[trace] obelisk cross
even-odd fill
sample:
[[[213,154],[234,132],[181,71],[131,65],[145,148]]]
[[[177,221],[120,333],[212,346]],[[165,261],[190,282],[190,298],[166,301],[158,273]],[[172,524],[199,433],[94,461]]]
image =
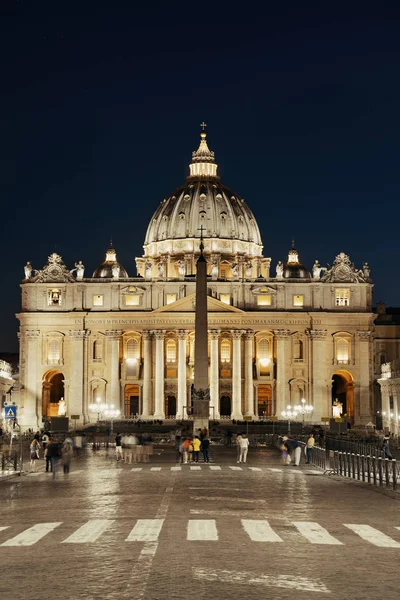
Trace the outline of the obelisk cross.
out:
[[[202,224],[198,229],[200,232],[200,246],[201,256],[203,253],[204,248],[203,237],[203,230],[205,229]]]
[[[202,127],[202,131],[204,132],[204,131],[207,126],[207,125],[204,121],[199,125]]]

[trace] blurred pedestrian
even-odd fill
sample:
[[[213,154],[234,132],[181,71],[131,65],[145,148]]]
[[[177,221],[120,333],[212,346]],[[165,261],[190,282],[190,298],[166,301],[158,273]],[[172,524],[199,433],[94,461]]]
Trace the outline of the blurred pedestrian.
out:
[[[47,445],[49,441],[49,436],[47,431],[45,431],[42,436],[42,445],[44,452],[46,449]]]
[[[183,463],[186,464],[188,463],[189,453],[189,448],[191,445],[190,441],[189,439],[185,437],[181,445],[181,447],[183,458]]]
[[[69,441],[65,441],[62,447],[62,458],[63,470],[64,474],[69,474],[70,467],[70,463],[72,458],[73,453],[73,449]]]
[[[249,440],[247,436],[244,434],[241,435],[240,444],[240,450],[239,463],[246,463],[249,444]]]
[[[53,476],[53,480],[56,475],[56,467],[61,456],[61,445],[51,438],[49,443],[47,447],[47,455],[51,462],[51,469]]]
[[[384,458],[389,458],[387,459],[393,460],[393,457],[391,453],[389,444],[389,440],[388,438],[384,438],[383,449],[384,454]]]
[[[83,443],[83,439],[82,435],[78,432],[75,436],[74,442],[76,457],[79,458],[82,456]]]
[[[180,450],[181,442],[181,437],[180,435],[176,435],[174,444],[175,446],[176,456],[177,462],[182,462],[182,454]]]
[[[290,445],[288,441],[288,437],[287,436],[283,436],[282,441],[282,445],[281,443],[280,448],[282,452],[282,457],[284,465],[289,465],[291,461],[290,450]]]
[[[122,444],[121,446],[122,437],[120,433],[117,433],[116,437],[115,438],[116,456],[116,460],[118,461],[123,459],[122,452]]]
[[[193,440],[192,439],[193,453],[193,458],[194,462],[198,463],[199,458],[199,454],[201,446],[201,442],[198,436],[195,436]]]
[[[315,444],[315,440],[313,434],[311,433],[308,438],[307,440],[306,447],[306,457],[307,459],[306,464],[310,464],[312,460],[313,450]]]
[[[40,446],[37,435],[35,435],[30,445],[30,464],[31,472],[35,472],[36,470],[36,462],[39,458],[39,454]]]
[[[240,443],[242,438],[242,434],[239,432],[236,437],[237,455],[237,462],[240,462],[241,444]]]
[[[288,441],[294,456],[294,466],[299,466],[301,458],[301,448],[300,444],[296,439],[292,438],[291,437]]]
[[[204,437],[203,441],[201,443],[201,448],[203,455],[204,462],[209,462],[209,446],[210,442],[208,438],[209,437]]]

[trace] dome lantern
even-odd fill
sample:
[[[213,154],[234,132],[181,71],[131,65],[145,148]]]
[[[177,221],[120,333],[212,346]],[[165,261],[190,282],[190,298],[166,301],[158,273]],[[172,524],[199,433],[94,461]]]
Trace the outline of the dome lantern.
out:
[[[112,244],[112,240],[110,240],[110,245],[105,254],[105,259],[103,263],[97,267],[93,274],[93,278],[114,278],[112,279],[128,278],[128,274],[124,267],[118,263],[115,249]]]
[[[189,166],[190,172],[189,178],[205,177],[209,178],[210,177],[217,178],[217,165],[214,161],[214,152],[209,150],[206,139],[207,135],[204,130],[205,124],[202,123],[203,130],[200,135],[200,144],[198,150],[192,153],[192,162]]]

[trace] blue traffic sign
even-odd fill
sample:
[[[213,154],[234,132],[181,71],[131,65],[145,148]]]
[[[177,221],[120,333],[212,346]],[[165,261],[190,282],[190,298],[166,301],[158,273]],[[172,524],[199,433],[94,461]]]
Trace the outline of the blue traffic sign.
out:
[[[17,406],[13,405],[11,406],[5,406],[4,409],[4,418],[7,419],[16,419],[17,415]]]

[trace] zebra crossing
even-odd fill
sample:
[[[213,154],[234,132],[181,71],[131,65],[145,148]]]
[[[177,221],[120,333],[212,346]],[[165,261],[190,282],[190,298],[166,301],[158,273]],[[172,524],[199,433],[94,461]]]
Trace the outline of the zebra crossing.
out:
[[[180,466],[162,467],[134,467],[130,469],[133,473],[146,472],[151,472],[170,471],[174,472],[195,471],[243,471],[260,472],[281,473],[323,475],[323,470],[318,470],[306,469],[308,470],[296,469],[273,468],[267,467],[262,468],[260,467],[253,467],[245,465],[243,466],[229,466],[207,465],[178,465]]]
[[[400,549],[400,542],[381,531],[367,524],[342,524],[341,529],[335,528],[336,537],[318,523],[306,521],[292,521],[284,526],[276,526],[277,532],[267,519],[232,519],[227,530],[226,526],[218,526],[216,519],[188,519],[181,528],[182,541],[193,542],[211,542],[226,541],[228,537],[234,535],[237,542],[243,535],[242,542],[246,540],[257,543],[284,543],[286,536],[290,535],[290,543],[293,544],[295,539],[293,534],[297,534],[297,541],[315,545],[340,545],[365,543],[380,548]],[[37,544],[62,526],[68,527],[68,523],[58,522],[37,523],[8,538],[8,530],[12,531],[13,527],[0,525],[0,557],[3,548],[18,547],[29,547]],[[113,526],[117,524],[115,519],[92,519],[82,525],[72,533],[57,543],[68,544],[90,544],[98,541],[105,532],[112,533]],[[138,519],[124,541],[129,542],[158,542],[165,522],[164,518]],[[400,527],[392,527],[398,531]]]

